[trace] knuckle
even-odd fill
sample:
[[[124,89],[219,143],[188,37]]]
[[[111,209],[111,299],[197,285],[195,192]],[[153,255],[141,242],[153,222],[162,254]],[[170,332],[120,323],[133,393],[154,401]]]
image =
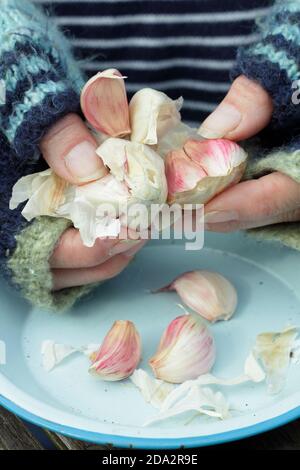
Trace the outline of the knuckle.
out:
[[[71,113],[62,118],[56,123],[52,126],[44,136],[41,142],[41,146],[42,148],[52,143],[55,139],[60,139],[62,135],[73,134],[75,128],[82,124],[81,118],[77,114]]]

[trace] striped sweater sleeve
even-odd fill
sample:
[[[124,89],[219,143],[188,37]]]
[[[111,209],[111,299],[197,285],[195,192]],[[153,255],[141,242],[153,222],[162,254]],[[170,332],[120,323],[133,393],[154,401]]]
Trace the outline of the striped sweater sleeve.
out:
[[[277,0],[274,5],[271,14],[258,21],[259,33],[263,38],[254,45],[240,49],[237,56],[237,64],[232,73],[232,79],[242,74],[259,82],[269,93],[273,100],[274,110],[271,125],[272,129],[287,129],[300,123],[300,106],[292,99],[296,88],[300,83],[296,83],[300,78],[300,0]]]
[[[49,308],[63,308],[69,306],[81,295],[86,292],[86,288],[75,288],[52,294],[52,280],[48,260],[59,237],[68,226],[68,222],[63,219],[39,218],[28,224],[21,215],[20,210],[9,211],[8,205],[14,183],[22,176],[41,170],[45,164],[40,154],[38,144],[43,133],[58,119],[70,112],[79,109],[79,91],[83,83],[83,79],[72,58],[68,44],[52,22],[41,11],[26,0],[1,0],[0,17],[0,84],[1,88],[0,121],[0,270],[12,286],[20,291],[27,300],[36,305]]]
[[[299,97],[300,81],[300,0],[294,0],[276,1],[270,15],[257,23],[262,39],[253,46],[240,49],[237,56],[237,63],[232,74],[232,79],[242,74],[253,80],[257,81],[268,91],[273,101],[274,109],[271,123],[258,140],[249,143],[250,163],[247,170],[246,178],[255,178],[274,171],[279,171],[291,177],[300,184],[300,107],[299,100],[294,98]],[[300,220],[299,223],[291,223],[277,224],[250,230],[249,233],[261,239],[280,242],[295,249],[300,250]]]

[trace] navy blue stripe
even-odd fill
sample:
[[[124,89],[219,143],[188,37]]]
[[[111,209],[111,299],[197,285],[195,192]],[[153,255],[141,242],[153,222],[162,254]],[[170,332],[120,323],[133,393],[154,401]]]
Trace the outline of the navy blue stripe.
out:
[[[222,23],[221,28],[219,23],[214,22],[201,24],[193,23],[188,24],[184,19],[181,24],[145,24],[101,25],[77,25],[67,24],[62,26],[62,30],[72,36],[79,38],[95,39],[93,38],[112,39],[119,37],[130,37],[135,36],[157,38],[167,36],[174,36],[178,35],[180,27],[180,36],[210,36],[215,37],[221,35],[230,37],[240,35],[246,35],[253,32],[253,21],[241,21],[233,23]]]
[[[120,71],[128,77],[128,82],[133,81],[137,83],[158,82],[169,80],[178,80],[183,79],[207,81],[211,83],[217,82],[226,85],[229,81],[229,70],[212,70],[189,67],[185,67],[175,66],[177,67],[164,68],[157,70],[139,70],[123,68]],[[91,76],[99,71],[97,66],[92,70],[88,71],[89,75]]]
[[[183,0],[179,1],[173,0],[166,1],[148,0],[133,2],[110,3],[106,2],[103,3],[99,0],[99,3],[84,1],[77,3],[53,3],[42,4],[47,8],[54,12],[57,16],[66,15],[76,15],[81,16],[98,15],[112,15],[119,16],[131,14],[143,14],[156,13],[165,14],[194,12],[207,13],[214,13],[228,11],[244,11],[259,8],[267,7],[273,4],[273,0],[226,0],[226,6],[223,1],[217,0]]]
[[[93,57],[94,59],[101,60],[117,61],[124,60],[149,60],[153,61],[165,59],[176,58],[214,59],[221,60],[234,60],[236,55],[236,48],[231,46],[225,47],[177,46],[163,46],[163,37],[162,40],[162,48],[127,47],[108,49],[103,48],[75,47],[74,49],[77,57],[83,60],[88,60]]]

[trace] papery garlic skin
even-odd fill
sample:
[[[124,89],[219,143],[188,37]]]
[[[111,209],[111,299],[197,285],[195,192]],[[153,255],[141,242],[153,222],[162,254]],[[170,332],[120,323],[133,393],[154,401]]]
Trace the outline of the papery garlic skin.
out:
[[[22,215],[29,221],[38,215],[57,216],[56,211],[60,205],[68,202],[74,196],[74,188],[61,178],[54,173],[51,169],[47,169],[47,170],[20,178],[14,186],[9,206],[11,210],[15,209],[21,203],[29,199],[27,203],[22,211]]]
[[[150,145],[155,145],[167,132],[178,124],[181,120],[180,111],[183,101],[182,97],[174,101],[164,93],[150,88],[144,88],[134,94],[130,102],[129,106],[131,129],[132,129],[131,136],[132,141]]]
[[[192,139],[188,139],[185,143],[182,149],[182,153],[171,151],[166,157],[166,170],[169,192],[168,199],[169,203],[178,203],[182,205],[187,203],[194,204],[205,204],[216,195],[228,187],[239,182],[245,170],[247,154],[237,143],[224,139],[200,140]],[[192,170],[193,168],[196,176],[192,178]],[[180,171],[177,170],[179,164],[180,166]]]
[[[210,371],[215,361],[215,345],[214,340],[207,327],[200,319],[193,315],[188,314],[178,317],[171,322],[163,334],[156,354],[150,359],[149,363],[153,371],[156,378],[172,383],[182,383],[188,380],[195,379],[201,375]]]
[[[291,352],[295,341],[298,335],[298,328],[294,327],[290,327],[280,332],[274,332],[262,333],[257,336],[253,351],[254,356],[261,361],[263,367],[266,374],[266,378],[269,394],[277,394],[282,390],[285,384],[287,374],[291,359]]]
[[[125,86],[124,82],[124,78],[118,70],[114,69],[108,69],[92,77],[85,85],[81,93],[81,108],[86,118],[94,128],[103,133],[113,137],[129,135],[131,131],[129,119],[129,110]]]
[[[174,289],[186,305],[208,321],[213,322],[220,320],[229,320],[235,311],[237,306],[237,293],[232,283],[223,276],[217,273],[203,270],[197,270],[184,273],[179,276],[169,285],[160,289],[155,292],[173,291]]]
[[[88,371],[95,374],[105,381],[117,381],[122,380],[128,377],[133,373],[141,359],[141,343],[139,334],[131,321],[126,321],[120,320],[115,322],[110,330],[105,337],[98,351],[92,354],[91,359],[93,363]]]

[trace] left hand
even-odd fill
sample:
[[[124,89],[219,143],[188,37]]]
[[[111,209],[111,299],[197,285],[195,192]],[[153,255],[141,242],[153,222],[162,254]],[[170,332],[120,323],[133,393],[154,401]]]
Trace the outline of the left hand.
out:
[[[300,185],[291,178],[284,174],[275,172],[255,180],[241,182],[218,195],[205,206],[205,226],[207,230],[226,232],[263,226],[283,222],[300,221]],[[218,107],[203,123],[198,132],[203,136],[207,138],[226,138],[237,141],[251,137],[267,126],[270,121],[273,110],[272,100],[266,91],[257,83],[250,80],[244,76],[240,76],[233,83],[227,95]]]

